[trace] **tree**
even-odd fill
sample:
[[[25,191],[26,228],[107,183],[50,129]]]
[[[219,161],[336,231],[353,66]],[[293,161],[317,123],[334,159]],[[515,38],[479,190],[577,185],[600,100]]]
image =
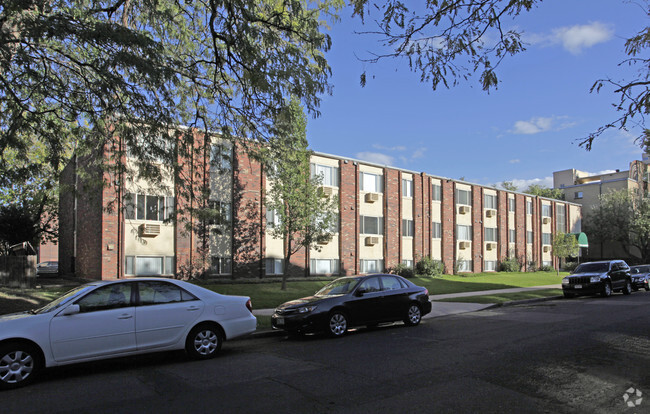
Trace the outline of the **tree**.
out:
[[[541,185],[533,184],[527,188],[522,192],[533,195],[561,200],[564,200],[564,195],[561,189],[552,189]]]
[[[311,177],[310,159],[311,151],[307,150],[306,127],[306,118],[297,100],[292,100],[287,110],[279,116],[275,125],[276,135],[262,151],[263,155],[262,159],[266,160],[265,169],[270,187],[265,200],[270,234],[275,238],[283,239],[284,245],[284,263],[282,283],[282,290],[286,290],[286,281],[289,273],[291,256],[301,249],[320,248],[317,242],[330,241],[336,222],[337,201],[336,197],[325,196],[321,188],[322,176]]]
[[[518,187],[515,185],[514,185],[512,181],[504,181],[500,183],[500,186],[504,189],[510,191],[518,191]]]
[[[569,257],[573,257],[578,255],[579,251],[579,246],[578,241],[575,236],[563,232],[559,232],[554,235],[552,242],[552,254],[559,259],[565,259]],[[560,265],[558,262],[557,273],[559,276],[559,269]]]
[[[203,2],[111,0],[5,0],[0,5],[0,176],[9,175],[15,166],[6,158],[7,150],[15,151],[18,158],[28,159],[34,141],[47,150],[43,162],[57,171],[70,160],[72,152],[80,158],[90,154],[108,155],[89,167],[149,180],[153,184],[161,182],[161,170],[153,167],[160,159],[174,172],[177,179],[189,180],[178,160],[183,158],[185,148],[194,148],[194,130],[215,131],[225,137],[239,136],[255,141],[266,141],[271,135],[272,122],[284,108],[286,95],[296,96],[310,113],[317,114],[321,95],[329,91],[330,69],[324,57],[331,44],[330,38],[323,30],[325,19],[333,19],[343,0],[318,0],[311,2],[287,0],[207,0]],[[123,161],[127,152],[138,161],[132,169]],[[189,127],[179,131],[178,125]],[[99,176],[99,185],[106,185]]]
[[[429,83],[434,90],[441,85],[449,87],[467,79],[475,72],[479,74],[479,82],[484,90],[488,91],[498,86],[497,69],[504,58],[526,51],[519,30],[506,30],[503,23],[507,17],[514,21],[520,15],[531,11],[542,0],[484,0],[407,2],[399,0],[350,0],[354,7],[354,13],[364,21],[369,20],[374,12],[378,13],[379,19],[373,21],[376,28],[361,33],[379,36],[381,45],[388,51],[374,54],[365,62],[374,63],[387,59],[406,59],[412,71],[420,74],[421,81]],[[620,64],[638,69],[636,77],[628,80],[600,79],[593,84],[591,91],[598,92],[606,85],[613,86],[620,99],[614,106],[622,114],[619,118],[602,126],[579,143],[586,149],[590,151],[594,140],[606,130],[613,127],[626,129],[631,122],[644,129],[644,117],[650,113],[650,60],[646,51],[650,44],[650,27],[646,27],[627,40],[625,48],[629,58]],[[650,15],[650,1],[644,0],[639,6],[644,14]],[[366,84],[367,74],[363,72],[360,79],[362,86]],[[639,144],[643,144],[643,134],[636,139]]]
[[[589,236],[591,241],[598,243],[619,243],[628,256],[641,258],[644,263],[650,261],[650,199],[642,196],[631,193],[626,190],[621,190],[600,195],[600,203],[585,214],[584,225],[585,231]]]

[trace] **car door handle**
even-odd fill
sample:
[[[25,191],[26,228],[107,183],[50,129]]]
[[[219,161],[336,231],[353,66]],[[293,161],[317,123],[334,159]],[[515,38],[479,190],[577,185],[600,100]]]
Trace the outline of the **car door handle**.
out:
[[[119,316],[118,319],[129,319],[133,317],[133,315],[131,314],[123,314]]]
[[[200,307],[196,306],[191,306],[187,308],[185,308],[189,311],[195,311],[200,309]]]

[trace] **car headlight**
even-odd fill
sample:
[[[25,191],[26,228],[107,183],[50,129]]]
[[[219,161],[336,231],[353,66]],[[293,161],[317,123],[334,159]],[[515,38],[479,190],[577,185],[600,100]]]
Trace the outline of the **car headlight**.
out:
[[[568,285],[570,282],[568,278],[563,278],[562,281],[562,285]]]
[[[309,306],[306,306],[298,308],[298,313],[305,314],[303,313],[308,313],[314,311],[317,307],[317,305],[313,305]]]
[[[590,278],[590,283],[597,283],[601,281],[601,277],[599,276],[593,276],[591,277]]]

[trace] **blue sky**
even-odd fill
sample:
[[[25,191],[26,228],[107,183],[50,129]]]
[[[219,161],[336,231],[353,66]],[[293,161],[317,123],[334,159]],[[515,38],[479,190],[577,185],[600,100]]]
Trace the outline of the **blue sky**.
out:
[[[641,158],[642,150],[633,142],[640,130],[621,131],[612,129],[599,137],[590,153],[578,146],[577,139],[585,137],[605,123],[617,119],[617,114],[611,105],[619,100],[608,86],[599,93],[589,93],[590,88],[597,79],[610,77],[616,80],[630,77],[619,64],[625,59],[624,42],[648,24],[642,9],[636,5],[619,0],[548,0],[515,21],[505,20],[505,29],[515,27],[523,31],[527,44],[525,52],[505,60],[498,69],[499,87],[488,94],[481,89],[477,75],[451,89],[440,87],[434,92],[429,84],[420,83],[418,75],[410,71],[406,61],[388,60],[373,65],[361,62],[357,57],[380,49],[375,38],[353,34],[362,28],[358,19],[349,19],[350,10],[343,10],[342,21],[331,28],[333,46],[327,57],[332,69],[333,95],[324,97],[319,118],[309,119],[307,132],[311,148],[316,151],[457,179],[488,185],[512,180],[521,190],[533,182],[551,187],[553,171],[573,168],[593,173],[629,168],[629,161]],[[370,74],[366,87],[360,87],[359,76],[365,70]]]

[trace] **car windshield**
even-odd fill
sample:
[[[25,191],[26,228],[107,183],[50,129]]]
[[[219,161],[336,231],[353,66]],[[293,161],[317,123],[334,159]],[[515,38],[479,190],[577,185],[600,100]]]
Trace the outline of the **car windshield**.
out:
[[[351,292],[359,283],[359,279],[355,278],[342,278],[333,281],[326,285],[318,291],[316,293],[317,296],[329,296],[346,294]]]
[[[574,273],[585,273],[594,272],[603,273],[609,271],[609,263],[605,262],[606,263],[587,263],[579,265],[575,270]]]
[[[66,293],[62,296],[58,298],[44,306],[38,309],[33,310],[32,313],[37,314],[47,313],[60,308],[62,306],[66,305],[72,298],[76,297],[78,293],[88,290],[94,287],[93,285],[82,285],[71,290]]]
[[[647,273],[650,271],[650,267],[646,266],[633,266],[635,267],[631,267],[631,272],[632,274]]]

